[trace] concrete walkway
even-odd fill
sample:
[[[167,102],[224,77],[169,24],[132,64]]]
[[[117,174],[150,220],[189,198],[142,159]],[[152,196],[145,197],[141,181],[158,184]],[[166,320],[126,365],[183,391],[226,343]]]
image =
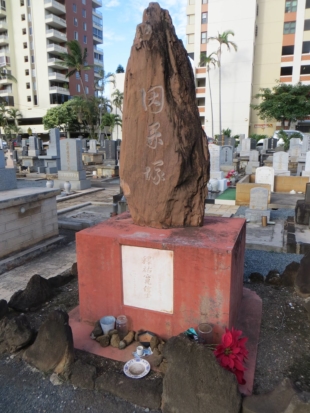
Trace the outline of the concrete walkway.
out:
[[[4,299],[8,301],[14,292],[25,288],[29,280],[35,273],[47,278],[53,277],[61,273],[70,268],[75,261],[76,263],[75,241],[65,246],[49,251],[25,264],[10,271],[8,271],[0,275],[0,299]]]

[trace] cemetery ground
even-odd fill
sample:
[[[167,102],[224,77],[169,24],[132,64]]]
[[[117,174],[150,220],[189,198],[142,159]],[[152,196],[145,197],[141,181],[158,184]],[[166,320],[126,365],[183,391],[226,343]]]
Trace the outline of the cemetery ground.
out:
[[[254,290],[261,298],[263,303],[263,315],[260,333],[254,384],[254,394],[263,394],[272,390],[286,377],[292,380],[297,389],[310,392],[310,313],[309,302],[299,297],[293,288],[275,284],[247,282],[251,273],[257,272],[266,277],[270,270],[276,270],[281,274],[292,261],[300,261],[302,255],[246,249],[244,273],[245,277],[244,287]],[[132,404],[115,395],[106,393],[101,390],[90,390],[74,387],[66,381],[58,386],[51,383],[50,377],[28,366],[21,358],[22,352],[12,355],[4,354],[0,356],[0,411],[5,413],[37,411],[70,412],[121,412],[128,413],[148,411],[147,406],[139,407]],[[47,278],[68,272],[76,259],[75,252],[74,232],[64,227],[59,233],[67,236],[69,244],[59,246],[0,276],[0,299],[4,298],[9,299],[8,294],[25,287],[32,275],[37,273]],[[69,312],[78,305],[78,291],[77,278],[56,290],[53,297],[34,311],[26,312],[32,326],[36,331],[53,310],[60,307]],[[58,210],[67,209],[92,202],[101,204],[101,208],[108,208],[103,215],[107,219],[112,208],[112,197],[119,189],[117,179],[105,183],[105,189],[57,203]],[[122,363],[106,359],[77,350],[74,357],[96,367],[96,377],[104,371],[117,372],[122,379]],[[293,214],[293,210],[285,209],[273,212],[272,219],[285,221],[286,217]],[[231,212],[236,215],[243,215],[243,209],[232,208]],[[18,314],[11,310],[8,317],[13,317]],[[69,213],[78,216],[78,209]],[[227,209],[217,213],[227,215]],[[139,400],[138,390],[135,399]],[[212,214],[217,214],[213,209]]]

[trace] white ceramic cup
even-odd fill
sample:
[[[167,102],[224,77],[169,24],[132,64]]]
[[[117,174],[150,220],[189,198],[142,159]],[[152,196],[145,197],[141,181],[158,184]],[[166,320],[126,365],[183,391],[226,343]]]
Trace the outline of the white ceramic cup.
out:
[[[138,356],[142,356],[143,354],[143,350],[144,350],[143,346],[137,346],[136,351]]]

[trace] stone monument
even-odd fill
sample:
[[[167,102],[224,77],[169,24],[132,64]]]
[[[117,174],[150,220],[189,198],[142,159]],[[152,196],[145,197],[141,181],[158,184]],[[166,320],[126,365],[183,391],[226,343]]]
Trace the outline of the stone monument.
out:
[[[58,178],[55,182],[55,187],[63,189],[65,181],[70,181],[72,190],[80,190],[90,188],[91,182],[86,179],[86,173],[83,167],[82,158],[82,143],[80,139],[64,139],[60,141],[60,149],[61,169],[58,173]]]
[[[265,184],[269,184],[271,188],[271,192],[274,192],[274,169],[271,167],[264,166],[256,169],[255,178],[255,183]]]
[[[305,199],[303,200],[299,200],[296,202],[295,213],[295,222],[298,224],[305,225],[309,226],[310,222],[310,183],[306,183]]]
[[[195,96],[195,84],[192,69],[181,41],[177,39],[168,11],[161,9],[158,3],[150,3],[143,16],[143,23],[138,26],[126,73],[124,108],[123,138],[120,162],[122,185],[131,213],[125,212],[96,226],[76,233],[77,257],[79,271],[80,319],[93,322],[104,314],[126,314],[133,330],[146,328],[164,338],[179,334],[188,328],[204,321],[213,324],[213,341],[219,342],[225,326],[235,325],[243,293],[243,275],[245,240],[245,220],[213,217],[203,217],[209,163],[206,137],[201,127]]]
[[[48,149],[47,150],[46,155],[42,156],[39,156],[39,159],[42,159],[44,162],[45,172],[48,174],[56,174],[60,168],[60,132],[58,128],[52,128],[54,129],[50,129],[49,136],[50,136],[49,145]]]
[[[270,220],[270,210],[268,210],[268,204],[269,192],[267,188],[257,187],[251,189],[250,194],[250,206],[246,209],[245,214],[246,219],[252,222],[261,222],[262,216],[267,216],[267,222],[271,221]]]
[[[288,176],[291,174],[289,170],[288,171],[289,154],[285,152],[275,152],[273,156],[273,166],[275,175]]]
[[[168,12],[160,9],[159,3],[151,3],[143,17],[143,23],[138,26],[127,67],[125,79],[123,120],[123,134],[120,167],[121,185],[129,207],[134,223],[159,228],[191,226],[199,226],[203,224],[204,206],[208,176],[209,160],[206,135],[202,129],[196,101],[194,76],[192,68],[183,44],[177,37]]]
[[[209,144],[210,162],[210,179],[216,179],[220,180],[224,178],[224,173],[220,169],[220,160],[221,146],[219,146],[215,144]]]
[[[225,172],[226,172],[230,171],[234,169],[233,158],[233,147],[229,145],[224,145],[219,148],[221,148],[220,153],[220,169]]]
[[[306,154],[305,164],[305,168],[302,172],[302,176],[306,176],[310,177],[310,152],[309,150]]]
[[[17,188],[17,184],[16,173],[14,166],[12,167],[6,167],[6,164],[3,150],[0,150],[0,191],[3,191]]]

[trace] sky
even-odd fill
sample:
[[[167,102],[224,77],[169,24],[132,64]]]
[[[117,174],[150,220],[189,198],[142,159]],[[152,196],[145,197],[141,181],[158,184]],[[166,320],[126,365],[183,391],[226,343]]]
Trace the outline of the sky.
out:
[[[141,23],[144,9],[148,7],[149,1],[145,0],[102,0],[103,6],[100,10],[103,15],[103,33],[104,41],[103,45],[104,55],[104,65],[105,73],[115,73],[116,69],[119,64],[123,66],[125,70],[134,38],[137,25]],[[172,18],[173,23],[175,27],[177,35],[185,43],[186,17],[186,8],[187,0],[160,0],[159,3],[161,7],[168,10]]]

